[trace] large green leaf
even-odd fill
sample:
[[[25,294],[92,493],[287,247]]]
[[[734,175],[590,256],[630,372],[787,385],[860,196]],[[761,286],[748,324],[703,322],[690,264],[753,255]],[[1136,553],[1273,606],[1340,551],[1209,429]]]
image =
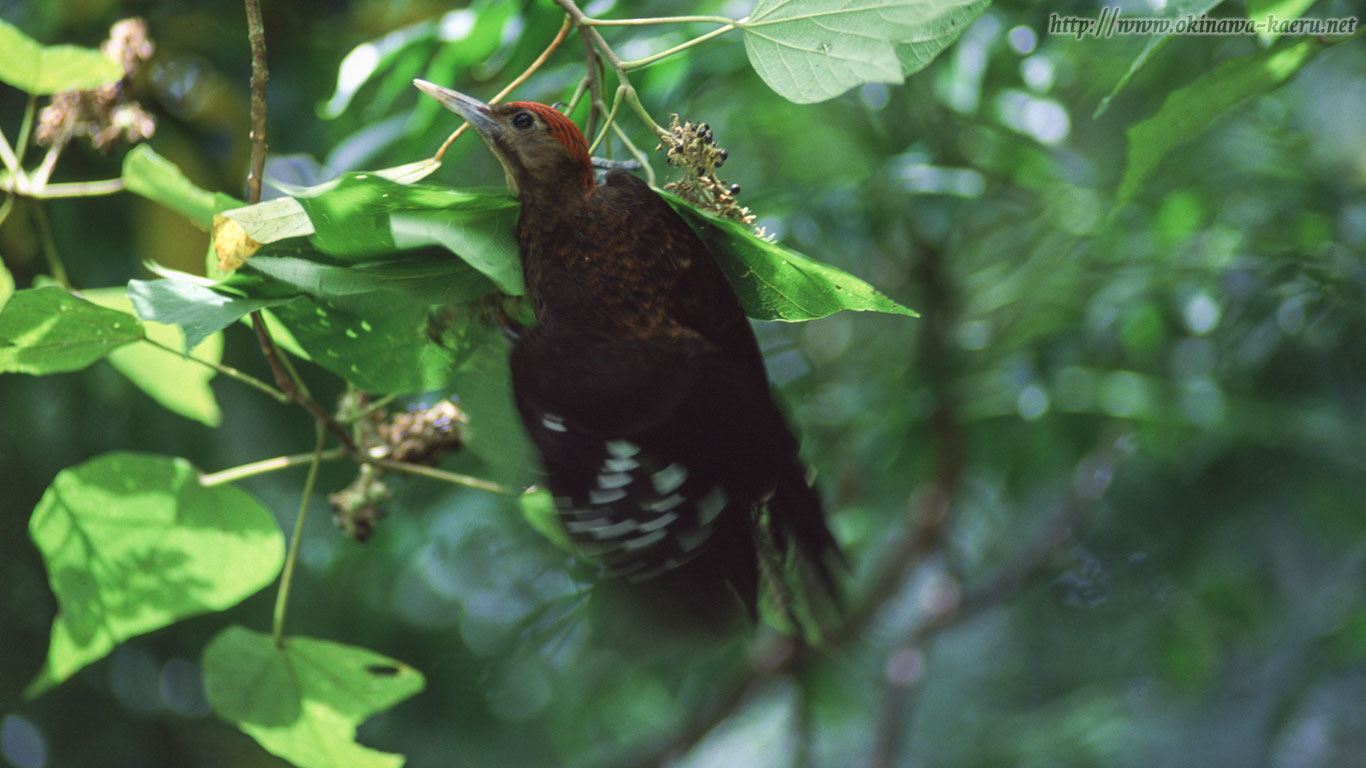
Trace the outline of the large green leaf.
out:
[[[841,310],[874,311],[916,317],[917,313],[895,302],[864,281],[848,273],[756,236],[745,225],[701,211],[673,195],[665,194],[666,198],[686,219],[716,258],[750,317],[762,320],[804,321],[827,316]]]
[[[869,82],[900,83],[906,75],[921,68],[959,36],[966,26],[986,8],[990,0],[758,0],[750,16],[738,22],[752,67],[773,90],[796,104],[828,100],[858,85]]]
[[[34,95],[46,95],[65,91],[93,89],[123,79],[124,73],[118,63],[96,50],[67,45],[45,46],[32,39],[7,22],[0,20],[0,80],[14,87]]]
[[[382,291],[393,292],[392,301],[416,301],[426,304],[447,304],[468,301],[489,293],[496,288],[491,281],[463,260],[444,253],[429,253],[423,255],[413,254],[413,258],[342,266],[326,264],[298,256],[256,256],[247,262],[247,266],[284,284],[295,287],[301,292],[317,298],[330,299]]]
[[[109,355],[109,362],[135,385],[169,410],[211,426],[218,426],[221,422],[221,412],[209,383],[215,374],[215,369],[196,360],[214,363],[221,362],[223,347],[222,334],[215,333],[210,335],[186,356],[146,343],[126,345],[115,350]],[[84,297],[101,306],[134,315],[136,311],[123,286],[82,291]],[[179,326],[145,320],[143,327],[147,338],[171,349],[184,349],[185,337]]]
[[[201,229],[208,231],[215,213],[243,205],[240,201],[225,194],[207,191],[192,183],[177,166],[144,143],[133,148],[124,158],[122,174],[126,189],[178,212]]]
[[[288,256],[267,250],[247,260],[238,274],[255,270],[270,277],[272,285],[288,287],[351,315],[350,328],[359,335],[358,322],[379,323],[354,302],[333,300],[385,295],[368,305],[378,313],[396,313],[406,331],[423,325],[426,309],[409,305],[447,305],[470,301],[497,288],[513,296],[523,292],[515,233],[517,201],[503,192],[453,190],[436,186],[398,183],[373,173],[356,173],[295,193],[286,205],[279,200],[227,212],[258,242],[281,240],[274,248],[301,241],[297,236],[307,232],[311,249],[294,249]],[[757,237],[742,225],[709,215],[666,193],[671,204],[681,211],[724,265],[747,313],[757,319],[808,320],[844,309],[915,315],[854,276]],[[342,346],[353,346],[347,339],[334,338]],[[291,240],[280,235],[281,231],[297,235]],[[226,284],[238,289],[236,276]],[[278,312],[282,319],[294,309]]]
[[[1192,83],[1169,94],[1155,114],[1128,129],[1129,144],[1125,172],[1116,195],[1116,209],[1127,203],[1166,154],[1205,130],[1217,117],[1251,96],[1269,91],[1287,80],[1325,48],[1325,43],[1314,38],[1305,38],[1254,54],[1227,60]]]
[[[207,697],[216,714],[235,724],[268,751],[302,768],[397,768],[404,763],[403,756],[372,750],[355,742],[355,730],[360,723],[421,691],[426,683],[420,672],[405,664],[366,649],[308,637],[288,637],[278,646],[270,636],[232,625],[218,634],[205,649],[202,662]]]
[[[449,313],[385,293],[372,293],[337,300],[301,298],[271,310],[311,360],[367,392],[378,394],[424,392],[448,386],[459,363],[481,342],[480,323],[473,308],[455,308]]]
[[[79,370],[106,356],[124,344],[143,338],[143,328],[136,318],[126,313],[103,308],[54,286],[15,291],[0,312],[0,372],[18,372],[38,375]]]
[[[431,185],[401,184],[372,173],[349,173],[322,185],[294,193],[316,230],[309,241],[322,253],[351,262],[393,258],[394,252],[441,245],[487,276],[501,291],[516,296],[524,292],[515,234],[518,206],[515,199],[503,192],[458,190]]]
[[[197,470],[183,459],[132,453],[109,453],[59,472],[35,509],[29,525],[30,536],[42,555],[59,611],[52,628],[50,650],[43,670],[28,688],[33,695],[63,681],[125,640],[197,614],[226,609],[270,583],[280,571],[284,549],[284,540],[271,512],[242,491],[229,486],[203,487]]]

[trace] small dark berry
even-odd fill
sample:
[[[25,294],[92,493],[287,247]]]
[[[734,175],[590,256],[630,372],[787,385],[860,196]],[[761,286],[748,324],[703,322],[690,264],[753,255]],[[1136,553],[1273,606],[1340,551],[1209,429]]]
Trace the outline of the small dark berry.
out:
[[[732,196],[737,196],[740,194],[741,188],[739,184],[731,184],[729,191]]]

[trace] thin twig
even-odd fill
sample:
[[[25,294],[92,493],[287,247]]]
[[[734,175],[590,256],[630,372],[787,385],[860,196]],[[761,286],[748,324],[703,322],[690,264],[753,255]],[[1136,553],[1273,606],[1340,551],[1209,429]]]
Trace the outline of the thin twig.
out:
[[[250,107],[250,139],[251,149],[248,179],[248,205],[260,202],[262,180],[266,155],[266,92],[269,75],[267,66],[265,36],[259,0],[245,0],[249,31],[248,36],[251,50]]]
[[[53,277],[61,287],[69,291],[72,286],[59,254],[42,201],[35,201],[31,208],[36,223],[38,228],[44,254]]]
[[[613,125],[620,106],[624,99],[624,94],[627,86],[618,86],[610,111],[607,113],[603,127],[589,147],[590,156],[601,145]]]
[[[738,27],[732,23],[727,23],[726,25],[705,34],[691,39],[665,50],[640,59],[621,62],[621,69],[626,70],[639,69],[707,41]]]
[[[366,458],[362,462],[390,471],[421,476],[503,495],[517,495],[518,491],[488,480],[417,464],[386,459]]]
[[[266,123],[266,87],[269,77],[267,66],[265,36],[259,0],[245,0],[251,52],[251,71],[250,132],[251,154],[248,178],[248,204],[260,202],[261,185],[266,153],[265,127]],[[277,386],[292,400],[301,406],[340,441],[342,446],[350,453],[354,454],[358,451],[348,432],[306,393],[300,380],[287,371],[280,352],[267,329],[261,310],[251,312],[251,321],[259,346],[271,369]]]
[[[585,26],[640,26],[679,23],[711,23],[733,26],[744,21],[721,16],[694,15],[696,16],[681,16],[623,19],[602,19],[585,17],[578,22]]]
[[[600,107],[603,102],[602,89],[602,61],[593,45],[593,41],[585,28],[580,26],[578,30],[580,38],[584,48],[585,64],[590,106],[584,130],[586,135],[594,135],[596,128],[596,122]]]
[[[317,454],[310,452],[275,457],[246,464],[212,473],[202,474],[200,478],[200,484],[208,487],[220,485],[309,463]],[[333,461],[349,456],[344,449],[334,448],[319,455],[321,461]]]
[[[31,131],[34,122],[33,118],[36,107],[37,94],[30,94],[26,104],[24,113],[16,141],[16,164],[21,166],[28,145]]]
[[[571,26],[570,18],[566,16],[562,25],[556,36],[547,47],[522,73],[487,102],[491,105],[498,103],[529,78],[534,72],[538,70],[563,41]],[[469,124],[466,122],[456,129],[441,146],[434,155],[435,160],[440,161],[450,146],[469,129]]]
[[[210,368],[215,371],[254,388],[264,393],[281,404],[288,404],[291,400],[285,393],[272,387],[259,379],[230,366],[182,352],[148,337],[144,337],[143,341],[166,352],[200,364]]]
[[[20,162],[3,131],[0,131],[0,161],[4,166],[12,175],[13,184],[17,184],[24,176]]]
[[[122,178],[82,182],[66,182],[49,184],[29,191],[28,196],[37,199],[48,199],[74,197],[91,197],[112,194],[125,190],[125,184]]]
[[[316,427],[316,442],[305,483],[299,508],[282,571],[281,578],[273,613],[272,636],[276,648],[283,647],[283,634],[288,600],[306,519],[324,449],[326,434],[320,423]]]

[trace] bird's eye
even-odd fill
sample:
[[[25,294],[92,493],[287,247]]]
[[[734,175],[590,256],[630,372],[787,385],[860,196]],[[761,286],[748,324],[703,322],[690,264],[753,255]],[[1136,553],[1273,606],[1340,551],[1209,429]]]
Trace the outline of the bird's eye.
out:
[[[511,119],[511,123],[513,127],[519,130],[527,130],[533,127],[535,121],[532,115],[528,112],[523,111],[515,114]]]

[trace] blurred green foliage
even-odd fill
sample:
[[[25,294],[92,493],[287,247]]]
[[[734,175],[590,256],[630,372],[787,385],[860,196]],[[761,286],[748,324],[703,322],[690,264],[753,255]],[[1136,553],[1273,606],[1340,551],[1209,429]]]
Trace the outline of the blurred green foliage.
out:
[[[672,748],[680,765],[888,764],[950,766],[1366,766],[1366,329],[1366,45],[1282,38],[1280,50],[1319,45],[1313,60],[1194,125],[1163,117],[1238,62],[1271,57],[1255,37],[1089,38],[1047,34],[1049,14],[1096,16],[1096,4],[992,6],[932,64],[901,85],[866,84],[823,104],[794,105],[765,87],[735,32],[633,74],[647,110],[708,122],[731,156],[723,170],[781,243],[861,276],[923,318],[846,313],[803,324],[764,323],[758,330],[853,562],[850,596],[877,595],[879,607],[858,637],[786,675],[754,677],[750,645],[657,635],[626,611],[605,614],[584,600],[585,572],[526,523],[513,500],[416,479],[395,483],[389,514],[363,546],[335,532],[319,495],[305,533],[290,615],[291,632],[366,647],[422,671],[424,691],[360,725],[360,742],[422,766],[607,765]],[[19,694],[42,666],[56,606],[27,522],[57,472],[114,449],[182,456],[209,472],[313,446],[310,418],[220,376],[211,383],[225,417],[218,428],[169,412],[103,361],[76,374],[0,377],[0,758],[21,765],[233,766],[283,764],[208,713],[198,661],[207,642],[230,622],[261,630],[270,623],[272,594],[135,639],[37,700]],[[348,4],[268,3],[270,174],[293,184],[426,158],[454,124],[408,84],[417,76],[487,97],[527,66],[559,28],[561,13],[547,2],[480,2],[459,11],[425,0],[356,0]],[[242,198],[247,152],[248,45],[240,3],[0,3],[0,17],[42,42],[95,46],[115,19],[145,16],[158,52],[133,90],[160,121],[152,144],[198,187]],[[144,261],[202,273],[209,237],[175,213],[132,194],[44,202],[47,227],[74,284],[91,289],[149,277]],[[0,257],[20,290],[45,273],[42,218],[23,200],[0,227]],[[948,511],[934,552],[888,592],[874,592],[917,520],[941,496]],[[574,38],[517,92],[518,99],[567,100],[584,69]],[[498,183],[503,174],[481,145],[468,137],[455,144],[433,181],[457,187]],[[938,604],[980,595],[1018,563],[1031,565],[1020,586],[937,633],[918,629]],[[625,58],[643,58],[711,28],[672,25],[601,30]],[[443,466],[476,475],[507,462],[510,413],[483,422],[499,425]],[[304,474],[290,470],[241,482],[289,530]],[[57,168],[57,182],[119,176],[122,156],[72,145]],[[746,13],[749,8],[661,1],[592,9],[599,16]],[[249,331],[226,328],[224,360],[269,380]],[[13,139],[27,97],[0,87],[0,127]],[[340,392],[335,377],[305,365],[315,396],[329,404]],[[753,681],[714,730],[687,728]],[[1319,0],[1309,15],[1338,18],[1362,12],[1346,0]],[[350,480],[344,465],[323,465],[318,488],[337,491]],[[1031,545],[1057,523],[1071,535],[1031,558]],[[653,148],[651,134],[629,115],[621,124],[639,147]],[[494,389],[502,360],[470,361]],[[1136,177],[1129,157],[1162,146]],[[1247,6],[1226,2],[1213,15],[1247,15]]]

